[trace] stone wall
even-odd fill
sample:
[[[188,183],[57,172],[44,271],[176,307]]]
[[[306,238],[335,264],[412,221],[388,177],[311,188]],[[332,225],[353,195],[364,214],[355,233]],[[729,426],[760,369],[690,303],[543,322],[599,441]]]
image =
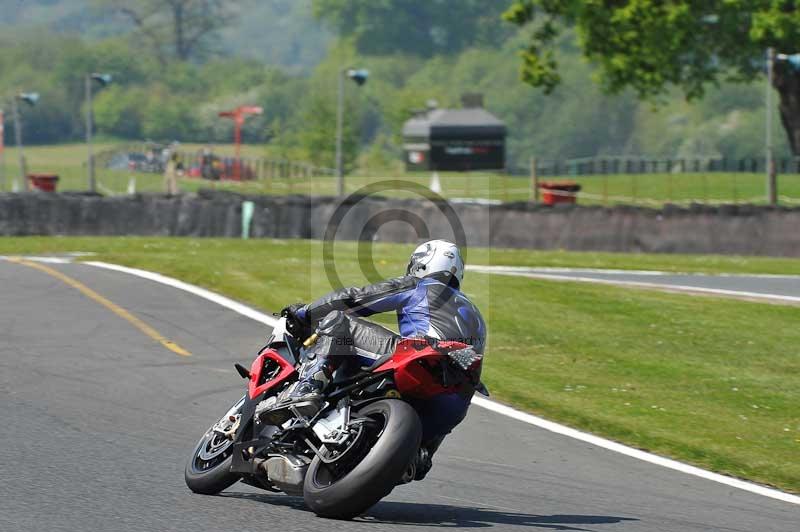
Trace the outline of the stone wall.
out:
[[[196,195],[169,197],[161,195],[140,195],[129,197],[106,197],[87,195],[30,193],[20,194],[0,194],[0,235],[118,235],[236,237],[241,235],[241,202],[251,200],[256,205],[250,231],[252,237],[321,239],[327,236],[348,240],[368,239],[397,242],[415,242],[422,238],[455,238],[462,232],[468,245],[523,248],[595,251],[738,254],[800,257],[800,208],[773,208],[748,205],[694,206],[683,208],[668,206],[660,210],[630,207],[536,206],[527,204],[483,205],[472,203],[450,203],[455,218],[445,216],[446,205],[430,201],[374,198],[349,198],[343,205],[334,198],[293,196],[244,196],[228,193],[202,191]],[[338,208],[341,215],[340,223],[330,223]]]

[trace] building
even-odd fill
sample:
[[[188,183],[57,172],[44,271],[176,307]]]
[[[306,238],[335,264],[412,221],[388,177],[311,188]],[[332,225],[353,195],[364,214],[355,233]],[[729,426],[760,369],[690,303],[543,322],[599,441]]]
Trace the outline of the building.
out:
[[[503,122],[483,108],[481,95],[465,95],[462,99],[462,109],[443,109],[432,107],[424,111],[418,112],[403,125],[403,133],[405,162],[407,171],[450,171],[501,170],[505,168],[505,140],[507,132]]]

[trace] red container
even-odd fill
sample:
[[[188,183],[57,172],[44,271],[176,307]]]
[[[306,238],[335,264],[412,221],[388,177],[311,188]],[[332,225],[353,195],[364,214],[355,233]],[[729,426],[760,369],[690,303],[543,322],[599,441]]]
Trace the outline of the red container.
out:
[[[30,182],[32,187],[37,190],[45,192],[55,192],[59,178],[59,176],[54,174],[28,174],[27,178]]]
[[[542,190],[542,200],[545,205],[564,204],[575,204],[577,199],[577,194],[581,189],[581,185],[574,182],[541,182],[538,187]]]

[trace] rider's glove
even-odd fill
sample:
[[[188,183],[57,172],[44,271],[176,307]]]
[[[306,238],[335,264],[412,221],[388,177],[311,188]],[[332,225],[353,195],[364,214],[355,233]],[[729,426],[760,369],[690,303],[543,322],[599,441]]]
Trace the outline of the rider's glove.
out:
[[[311,325],[306,315],[305,309],[305,305],[301,303],[296,303],[283,308],[280,315],[287,318],[287,330],[294,336],[302,340],[311,334]]]
[[[310,325],[308,322],[305,311],[305,305],[302,303],[296,303],[286,307],[281,311],[281,315],[297,322],[304,325]]]

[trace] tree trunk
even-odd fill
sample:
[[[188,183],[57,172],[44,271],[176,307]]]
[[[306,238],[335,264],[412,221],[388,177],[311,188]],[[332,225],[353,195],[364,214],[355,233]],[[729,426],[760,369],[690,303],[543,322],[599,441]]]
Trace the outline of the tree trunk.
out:
[[[792,153],[796,156],[800,155],[800,72],[794,70],[792,66],[778,61],[775,65],[773,85],[778,92],[780,100],[779,107],[781,122],[786,133]]]

